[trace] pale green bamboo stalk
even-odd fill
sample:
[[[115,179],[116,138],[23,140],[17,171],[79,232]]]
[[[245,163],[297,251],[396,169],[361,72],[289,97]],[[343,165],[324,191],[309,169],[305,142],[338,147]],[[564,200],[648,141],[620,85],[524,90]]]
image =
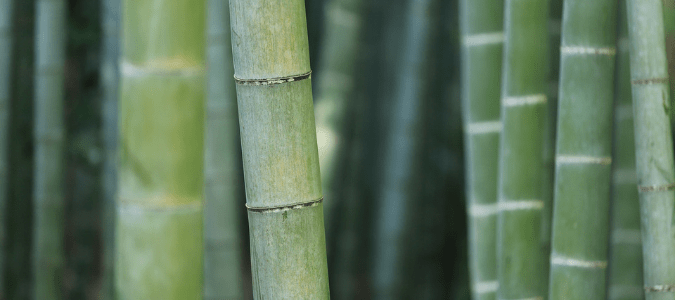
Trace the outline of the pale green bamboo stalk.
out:
[[[239,188],[239,170],[241,166],[237,117],[236,96],[233,78],[233,72],[228,0],[208,0],[207,27],[207,59],[208,71],[206,107],[206,128],[204,178],[205,207],[204,218],[205,242],[204,265],[204,299],[243,299],[240,256],[239,219],[238,209],[243,202]]]
[[[118,63],[119,51],[119,29],[121,4],[119,0],[106,0],[101,3],[101,20],[103,39],[101,53],[102,59],[100,72],[102,95],[102,129],[101,134],[104,146],[104,157],[102,175],[103,196],[102,213],[103,218],[102,227],[102,244],[103,260],[100,296],[102,300],[110,300],[115,299],[114,292],[114,239],[115,217],[115,193],[117,186],[117,174],[116,170],[117,160],[117,122],[119,75]]]
[[[673,191],[675,184],[675,169],[673,163],[673,147],[670,123],[671,102],[669,96],[667,65],[663,28],[663,6],[660,0],[627,0],[628,22],[630,45],[630,59],[633,109],[635,128],[636,171],[640,203],[644,267],[644,286],[646,299],[651,300],[675,299],[675,242],[673,212],[675,208],[675,195]]]
[[[35,117],[34,140],[35,151],[34,180],[34,224],[32,269],[33,279],[33,299],[61,299],[64,258],[63,232],[64,228],[63,169],[63,148],[65,131],[63,117],[64,90],[65,34],[66,4],[64,0],[39,0],[36,4],[36,42],[35,61],[36,66],[35,81]]]
[[[8,182],[9,154],[8,149],[9,141],[10,93],[11,80],[13,36],[12,32],[13,0],[0,0],[0,33],[0,298],[4,300],[6,296],[5,287],[5,261],[7,237],[6,228],[7,221]]]
[[[233,53],[245,178],[249,224],[254,299],[329,299],[329,293],[321,185],[311,87],[307,33],[304,0],[230,0]]]
[[[205,22],[206,6],[204,0],[155,1],[151,0],[123,0],[122,5],[122,57],[120,62],[121,78],[119,125],[120,135],[117,203],[115,273],[116,296],[120,299],[201,299],[203,278],[203,224],[202,220],[205,65]]]
[[[321,62],[318,74],[317,92],[318,98],[315,104],[317,131],[317,140],[321,170],[322,188],[325,200],[324,205],[325,222],[330,230],[335,227],[334,221],[335,209],[339,201],[344,201],[345,194],[343,190],[348,164],[349,142],[348,129],[351,119],[349,113],[353,100],[355,83],[354,74],[358,53],[362,20],[362,0],[332,0],[325,5],[325,13],[324,38],[322,47]]]
[[[497,185],[499,142],[499,137],[502,127],[500,119],[500,99],[502,55],[504,38],[503,27],[504,0],[461,0],[460,5],[460,21],[462,40],[462,91],[463,117],[466,162],[466,182],[469,262],[472,299],[495,299],[498,287],[497,274],[496,237],[497,209]]]
[[[611,216],[609,273],[608,280],[608,300],[639,300],[644,299],[643,283],[642,250],[640,227],[640,213],[638,190],[636,189],[635,150],[633,112],[631,101],[630,68],[629,45],[625,1],[619,1],[617,56],[616,60],[613,155]]]
[[[547,282],[546,266],[548,250],[540,244],[541,231],[545,221],[543,210],[545,206],[542,193],[544,126],[547,99],[546,95],[547,67],[547,38],[548,0],[505,0],[505,39],[502,74],[501,118],[503,127],[500,139],[498,199],[497,210],[499,211],[497,235],[498,277],[499,285],[498,298],[504,299],[545,298]]]
[[[606,299],[606,275],[609,232],[609,208],[611,169],[611,150],[614,80],[614,66],[616,50],[616,0],[602,0],[590,2],[581,0],[564,0],[560,62],[560,83],[556,153],[555,197],[554,206],[549,298],[553,299]]]

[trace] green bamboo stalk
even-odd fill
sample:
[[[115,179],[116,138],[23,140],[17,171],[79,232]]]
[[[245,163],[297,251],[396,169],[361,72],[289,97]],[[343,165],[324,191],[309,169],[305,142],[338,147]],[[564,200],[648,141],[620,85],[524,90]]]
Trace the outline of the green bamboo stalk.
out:
[[[349,112],[353,104],[354,89],[355,85],[354,72],[358,55],[362,18],[362,0],[332,0],[327,3],[325,12],[326,22],[324,26],[325,32],[321,55],[322,59],[318,74],[317,92],[318,98],[315,103],[315,109],[317,129],[317,140],[321,170],[322,190],[325,196],[324,209],[325,221],[328,229],[336,227],[334,217],[337,204],[346,197],[344,190],[347,168],[349,159],[348,155],[350,146],[349,127],[352,123]],[[335,231],[328,230],[329,242],[331,239],[330,234]]]
[[[205,65],[205,1],[181,0],[177,1],[125,0],[122,4],[122,46],[119,130],[120,134],[117,205],[115,272],[116,296],[121,299],[201,299],[203,276],[203,227],[202,216]]]
[[[495,299],[498,286],[497,276],[496,235],[497,209],[497,184],[499,144],[499,136],[502,126],[500,119],[500,99],[502,56],[502,48],[504,40],[503,23],[504,2],[489,0],[461,0],[460,22],[463,45],[462,50],[462,86],[463,122],[465,134],[466,175],[466,189],[468,213],[469,262],[472,299]]]
[[[240,259],[239,217],[238,210],[244,199],[240,199],[239,180],[239,171],[241,167],[237,117],[235,86],[232,78],[233,74],[228,0],[208,0],[208,22],[207,57],[208,73],[206,107],[205,173],[205,201],[204,228],[205,232],[204,275],[204,299],[243,299]]]
[[[636,188],[635,151],[633,112],[631,101],[630,63],[625,1],[619,1],[617,56],[616,61],[613,154],[611,219],[609,272],[608,281],[608,300],[639,300],[644,299],[643,285],[642,250],[638,193]]]
[[[611,150],[614,80],[614,65],[616,50],[616,1],[611,0],[589,1],[565,0],[564,4],[561,45],[560,82],[556,155],[555,195],[552,237],[550,299],[606,299],[606,275],[609,226],[609,208],[611,169]]]
[[[237,93],[249,223],[254,299],[329,299],[329,291],[320,175],[311,87],[307,33],[304,0],[230,0],[230,8],[234,65]]]
[[[33,277],[33,299],[61,299],[64,258],[64,247],[63,242],[64,230],[63,165],[63,148],[65,131],[63,117],[65,46],[65,28],[66,8],[64,0],[38,0],[36,6],[36,45],[35,60],[36,66],[35,83],[35,119],[34,144],[35,150],[34,213],[32,273]]]
[[[644,283],[646,299],[651,300],[675,299],[675,242],[673,212],[675,208],[675,196],[673,189],[675,178],[675,169],[673,163],[673,147],[670,123],[671,102],[669,96],[667,65],[663,26],[663,6],[660,0],[627,0],[628,22],[630,45],[630,58],[632,93],[635,130],[636,169],[641,215],[644,268]]]
[[[121,5],[120,0],[107,0],[101,3],[103,45],[101,51],[102,58],[100,71],[102,95],[102,129],[101,134],[104,145],[104,157],[102,175],[103,197],[102,211],[103,221],[102,230],[103,260],[100,296],[101,300],[110,300],[115,299],[114,292],[114,239],[115,217],[115,193],[117,186],[117,174],[116,170],[117,160],[117,122],[119,71],[118,67],[119,47],[119,29]]]
[[[547,281],[546,267],[548,250],[540,244],[541,231],[544,226],[544,205],[542,191],[544,131],[544,124],[546,112],[547,50],[547,38],[548,0],[506,0],[505,5],[505,40],[502,73],[502,88],[501,111],[502,127],[499,166],[497,240],[499,299],[545,298]]]
[[[7,214],[9,162],[9,155],[8,151],[9,139],[10,98],[11,74],[11,65],[13,41],[12,30],[13,0],[0,0],[0,33],[0,299],[5,299],[5,283],[4,279],[5,265],[5,252],[7,240],[6,226]]]

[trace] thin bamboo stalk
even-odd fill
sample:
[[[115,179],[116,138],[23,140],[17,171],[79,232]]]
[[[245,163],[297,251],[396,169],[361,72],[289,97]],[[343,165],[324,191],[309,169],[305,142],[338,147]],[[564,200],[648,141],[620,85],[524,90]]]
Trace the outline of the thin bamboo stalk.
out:
[[[629,43],[625,0],[619,2],[617,53],[615,77],[614,136],[613,142],[612,199],[611,207],[610,252],[608,284],[608,300],[639,300],[644,299],[643,285],[642,250],[640,227],[639,200],[638,191],[635,187],[636,183],[634,127],[631,99]]]
[[[117,203],[115,273],[116,296],[121,299],[198,299],[202,298],[203,268],[202,202],[203,194],[203,167],[205,60],[205,27],[206,1],[182,0],[178,1],[124,0],[122,4],[122,45],[119,129],[120,135]]]
[[[63,243],[64,231],[63,164],[63,148],[65,131],[63,118],[64,84],[66,3],[62,0],[38,0],[36,6],[36,42],[35,62],[36,66],[35,81],[35,119],[34,144],[35,149],[34,214],[33,257],[32,261],[33,279],[33,299],[61,299],[64,258],[64,247]]]
[[[308,42],[304,0],[230,0],[233,53],[245,178],[249,223],[254,299],[329,299],[329,293],[321,185],[311,87]]]
[[[498,277],[499,285],[498,298],[505,299],[544,298],[546,294],[547,277],[546,268],[548,251],[540,242],[545,203],[542,196],[544,117],[546,113],[547,45],[543,41],[547,40],[548,0],[506,0],[505,5],[505,42],[503,59],[501,113],[502,126],[499,166],[498,202],[496,208],[499,212],[497,235]]]
[[[5,299],[5,252],[7,239],[6,226],[7,214],[9,162],[9,155],[8,151],[9,139],[10,105],[9,100],[11,95],[10,91],[11,81],[11,65],[13,41],[12,29],[13,5],[13,0],[0,0],[0,28],[0,298]]]
[[[205,213],[204,294],[204,299],[243,299],[240,256],[241,252],[238,208],[243,202],[239,188],[239,171],[241,164],[238,130],[235,86],[232,77],[234,73],[232,59],[228,0],[208,0],[208,19],[207,59],[208,71],[206,109],[205,171]]]
[[[500,99],[502,56],[504,38],[503,23],[504,2],[489,0],[461,0],[460,4],[461,10],[462,62],[462,91],[463,117],[466,162],[466,185],[467,205],[469,262],[472,299],[495,299],[498,287],[497,274],[496,237],[497,209],[497,184],[499,144],[499,137],[502,127],[500,119]]]
[[[654,0],[627,0],[628,24],[630,43],[630,60],[633,108],[635,128],[636,172],[640,203],[644,267],[644,287],[646,299],[651,300],[675,299],[675,242],[673,212],[675,208],[675,195],[673,191],[673,185],[675,181],[675,170],[673,162],[673,144],[670,123],[671,102],[669,96],[667,65],[663,26],[663,12],[662,1]]]
[[[550,299],[606,299],[606,276],[609,224],[609,208],[611,169],[612,114],[614,85],[614,71],[616,48],[616,0],[589,1],[566,0],[564,4],[561,45],[560,82],[556,158],[555,195],[552,238]]]

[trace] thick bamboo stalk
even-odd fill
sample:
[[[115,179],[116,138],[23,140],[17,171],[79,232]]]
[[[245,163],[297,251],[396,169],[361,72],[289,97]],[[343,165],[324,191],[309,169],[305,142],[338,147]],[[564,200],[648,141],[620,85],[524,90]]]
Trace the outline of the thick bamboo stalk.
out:
[[[120,134],[120,151],[116,230],[115,273],[116,296],[121,299],[198,299],[202,298],[203,258],[203,237],[202,233],[204,93],[205,81],[205,0],[184,0],[176,1],[124,0],[122,4],[122,46],[119,126]]]
[[[608,287],[608,300],[639,300],[644,299],[643,285],[642,250],[640,227],[640,213],[638,190],[636,189],[635,150],[633,112],[631,98],[629,45],[625,1],[619,1],[617,55],[616,59],[613,155],[611,216]]]
[[[241,164],[237,117],[236,94],[233,78],[233,72],[228,0],[208,0],[208,19],[207,59],[208,71],[206,107],[205,174],[205,200],[204,227],[205,233],[204,274],[204,299],[243,299],[240,256],[241,248],[238,210],[244,199],[240,197],[239,180]]]
[[[561,45],[560,80],[556,158],[555,193],[551,260],[550,299],[606,299],[606,278],[609,220],[609,206],[611,171],[611,150],[614,80],[614,65],[616,50],[616,1],[610,0],[592,1],[566,0],[564,4]]]
[[[419,185],[417,167],[421,151],[420,138],[416,129],[420,128],[421,122],[426,57],[430,36],[430,20],[428,16],[433,0],[411,0],[406,3],[405,28],[403,41],[404,45],[401,54],[396,82],[398,87],[393,100],[385,151],[383,178],[376,211],[375,228],[373,291],[374,299],[392,299],[403,296],[406,291],[404,268],[406,246],[405,239],[410,227],[410,204],[418,197]]]
[[[9,155],[8,151],[9,139],[10,97],[11,77],[11,65],[13,41],[12,29],[13,5],[13,0],[0,0],[0,33],[0,298],[5,299],[5,253],[7,238],[6,227],[7,221],[8,181]]]
[[[503,27],[504,2],[489,0],[461,0],[460,22],[462,39],[462,86],[463,122],[465,135],[467,215],[468,225],[468,246],[472,299],[495,299],[498,287],[497,274],[496,237],[497,209],[497,185],[499,142],[499,137],[502,127],[500,119],[500,103],[502,55],[504,38]]]
[[[254,299],[329,299],[329,293],[321,185],[311,87],[307,33],[304,0],[230,0],[230,8],[234,64],[245,178],[250,236]]]
[[[546,294],[547,277],[546,268],[548,251],[540,242],[545,204],[542,195],[544,121],[546,112],[547,50],[546,42],[547,38],[548,0],[506,0],[505,5],[505,40],[503,60],[501,112],[502,126],[499,166],[498,202],[497,207],[499,214],[497,225],[498,278],[499,284],[498,298],[505,299],[544,298]]]
[[[35,60],[36,66],[35,81],[35,116],[34,145],[35,149],[34,186],[34,223],[32,271],[33,269],[33,299],[61,299],[64,258],[63,232],[64,224],[63,169],[63,148],[65,131],[63,117],[64,89],[65,37],[66,2],[62,0],[39,0],[36,5],[36,45]]]
[[[119,48],[119,29],[121,5],[120,0],[106,0],[101,4],[102,14],[101,18],[103,35],[101,68],[100,72],[102,93],[102,129],[101,133],[104,146],[104,157],[102,174],[103,196],[102,212],[103,220],[102,224],[103,265],[100,296],[102,300],[110,300],[115,299],[114,294],[114,239],[115,217],[115,193],[117,186],[117,124],[119,70],[118,66]]]
[[[675,169],[673,163],[673,145],[670,124],[670,116],[671,104],[669,96],[667,65],[663,28],[663,11],[662,2],[657,0],[627,0],[628,22],[630,45],[630,57],[633,109],[635,128],[636,169],[640,204],[644,261],[644,283],[646,299],[653,300],[675,299],[675,242],[673,212],[675,208],[675,195],[673,191],[675,184]]]

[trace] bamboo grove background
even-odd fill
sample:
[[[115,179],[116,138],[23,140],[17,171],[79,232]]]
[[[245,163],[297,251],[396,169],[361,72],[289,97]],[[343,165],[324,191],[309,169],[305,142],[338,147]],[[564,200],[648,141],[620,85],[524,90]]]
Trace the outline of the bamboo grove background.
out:
[[[649,141],[661,140],[651,128],[634,127],[632,98],[666,94],[675,87],[668,79],[631,94],[631,84],[675,75],[675,44],[675,0],[594,1],[594,7],[577,0],[309,0],[301,1],[217,0],[0,0],[0,299],[246,299],[273,297],[275,292],[298,296],[302,292],[264,280],[294,281],[294,272],[276,273],[269,261],[302,258],[265,256],[265,245],[251,243],[248,236],[261,237],[287,219],[319,225],[322,205],[325,236],[315,225],[312,238],[279,250],[297,254],[307,243],[315,246],[312,285],[322,286],[312,300],[328,292],[333,299],[496,299],[497,289],[503,299],[645,299],[643,283],[658,286],[663,278],[675,279],[674,261],[647,260],[651,271],[643,274],[643,244],[659,253],[675,253],[673,240],[658,242],[659,227],[641,238],[639,197],[651,197],[653,207],[672,215],[672,193],[657,193],[662,185],[672,183],[672,144],[659,149],[671,171],[650,174]],[[276,130],[263,116],[274,113],[246,104],[268,97],[287,102],[290,91],[297,91],[304,103],[287,124],[301,124],[305,134],[315,124],[318,161],[308,149],[294,149],[311,157],[298,169],[313,170],[320,164],[321,175],[298,176],[289,190],[275,190],[279,179],[269,174],[246,187],[243,177],[262,168],[246,149],[262,149],[260,137],[276,136],[265,157],[288,151],[291,133]],[[301,37],[292,45],[245,30],[256,23],[241,17],[246,1],[273,6],[292,1],[292,8],[265,10],[265,20],[275,20],[277,11],[288,11],[289,20],[306,25],[306,33],[292,26],[281,30]],[[282,195],[289,204],[300,192],[322,200],[309,215],[270,216],[255,211],[277,200],[263,195]],[[178,243],[186,245],[154,264],[189,275],[190,279],[167,284],[143,258],[146,252]],[[264,53],[270,61],[284,60],[283,52],[310,59],[281,70],[247,63],[263,40],[285,51]],[[311,80],[268,88],[251,83],[264,76],[279,77],[311,70]],[[660,62],[630,62],[629,52],[658,51]],[[663,28],[664,48],[649,45],[648,28]],[[582,248],[572,227],[601,242]],[[167,235],[152,231],[160,224],[190,229]],[[645,105],[635,121],[659,114],[661,107]],[[150,120],[167,126],[140,133],[133,129]],[[663,24],[648,24],[640,13],[661,13]],[[152,183],[150,190],[139,190],[135,181],[148,177]],[[568,258],[573,256],[590,262],[588,273]],[[567,289],[569,282],[589,283],[582,290]],[[578,56],[588,48],[606,49],[588,56]],[[314,135],[304,134],[303,143],[313,144]],[[644,37],[632,45],[629,36]],[[118,272],[135,268],[145,273]],[[636,151],[646,159],[635,161]],[[585,175],[598,181],[584,182]]]

